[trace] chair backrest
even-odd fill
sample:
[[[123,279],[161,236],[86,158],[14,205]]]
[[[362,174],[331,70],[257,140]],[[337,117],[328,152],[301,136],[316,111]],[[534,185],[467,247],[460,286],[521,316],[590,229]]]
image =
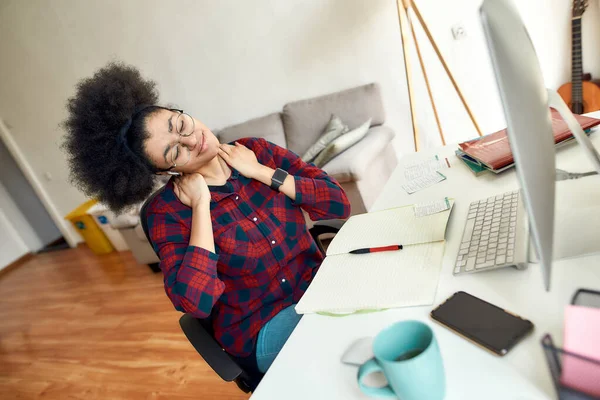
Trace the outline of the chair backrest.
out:
[[[230,362],[223,362],[223,358],[228,356],[222,348],[202,325],[200,320],[189,314],[184,314],[179,321],[181,328],[191,344],[217,374],[224,380],[229,382],[235,380],[243,371],[229,356]]]

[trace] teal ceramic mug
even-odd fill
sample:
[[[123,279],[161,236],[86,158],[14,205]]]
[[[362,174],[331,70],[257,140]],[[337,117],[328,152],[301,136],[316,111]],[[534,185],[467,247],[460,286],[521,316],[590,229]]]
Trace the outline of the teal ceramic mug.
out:
[[[444,398],[445,392],[445,377],[442,359],[437,342],[431,328],[424,323],[417,321],[403,321],[394,324],[380,332],[374,340],[373,345],[374,358],[363,364],[358,371],[358,383],[361,390],[369,396],[378,397],[398,398],[402,400],[440,400]],[[379,371],[383,372],[388,382],[388,386],[380,388],[366,386],[363,382],[365,377],[370,374]]]

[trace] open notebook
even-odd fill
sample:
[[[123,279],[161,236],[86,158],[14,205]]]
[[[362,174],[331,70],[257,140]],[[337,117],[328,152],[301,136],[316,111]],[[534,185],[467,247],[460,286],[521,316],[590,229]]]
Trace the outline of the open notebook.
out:
[[[450,208],[443,212],[416,218],[413,205],[353,216],[347,221],[336,235],[328,248],[325,259],[315,277],[304,295],[296,306],[296,311],[301,314],[320,312],[339,313],[351,313],[356,311],[432,304],[435,296],[444,250],[444,236],[453,201],[450,201]],[[403,244],[403,250],[363,254],[347,254],[352,250],[369,247],[379,247],[395,244]]]

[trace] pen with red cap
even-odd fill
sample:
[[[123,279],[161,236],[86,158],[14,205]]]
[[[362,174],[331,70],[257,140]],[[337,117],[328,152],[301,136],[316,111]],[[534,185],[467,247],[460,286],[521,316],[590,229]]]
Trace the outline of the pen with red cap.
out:
[[[402,250],[404,246],[400,245],[391,245],[389,246],[378,247],[370,248],[362,248],[353,250],[348,253],[352,254],[363,254],[379,252],[390,251]]]

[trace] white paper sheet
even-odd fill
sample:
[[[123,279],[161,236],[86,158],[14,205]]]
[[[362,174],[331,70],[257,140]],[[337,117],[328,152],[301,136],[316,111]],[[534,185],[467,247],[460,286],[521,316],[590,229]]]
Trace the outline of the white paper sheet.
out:
[[[435,158],[404,166],[404,172],[406,180],[408,181],[416,179],[426,175],[429,175],[437,171],[442,170],[449,168],[449,162],[447,158],[441,159],[440,160],[436,155]]]
[[[414,206],[414,213],[416,217],[422,217],[441,212],[450,209],[450,203],[448,197],[440,200],[436,200],[428,202],[416,204]]]
[[[434,302],[444,250],[444,241],[405,247],[403,250],[368,254],[343,254],[326,258],[308,289],[296,307],[296,311],[302,314],[320,312],[345,313],[361,310],[381,309],[408,306],[430,305]]]
[[[402,185],[402,187],[407,193],[411,194],[418,191],[431,186],[446,179],[446,176],[439,172],[434,172],[422,176],[418,178],[409,181]]]
[[[406,246],[414,244],[425,243],[444,240],[446,227],[451,210],[447,210],[442,212],[419,218],[415,217],[413,205],[352,216],[342,227],[328,247],[327,256],[348,253],[352,250],[369,247],[379,247],[396,244]],[[449,199],[450,209],[453,204],[453,200]]]
[[[349,313],[359,310],[377,309],[408,306],[429,305],[434,301],[443,256],[445,231],[453,203],[449,199],[450,209],[419,218],[415,216],[413,205],[353,216],[344,225],[334,238],[328,249],[326,257],[314,279],[296,307],[298,313],[328,312],[333,313]],[[400,244],[404,246],[402,250],[363,254],[347,254],[352,250],[360,248],[385,246],[391,244]]]

